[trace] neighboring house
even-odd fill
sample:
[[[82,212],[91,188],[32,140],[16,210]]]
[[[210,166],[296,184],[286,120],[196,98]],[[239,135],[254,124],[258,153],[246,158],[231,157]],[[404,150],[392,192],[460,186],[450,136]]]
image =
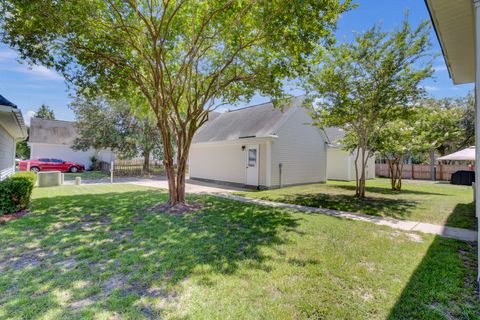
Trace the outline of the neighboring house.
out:
[[[342,128],[325,128],[324,131],[328,140],[327,163],[327,180],[340,180],[351,181],[356,180],[355,163],[356,151],[350,152],[343,149],[343,146],[340,141],[346,135]],[[375,157],[373,156],[368,159],[366,167],[366,179],[375,179]],[[360,171],[361,158],[358,161],[359,173]]]
[[[324,182],[327,180],[327,145],[329,141],[322,130],[311,125],[312,120],[307,110],[302,107],[302,98],[294,98],[282,108],[274,108],[272,102],[222,113],[210,113],[210,119],[198,131],[194,137],[190,151],[189,173],[191,179],[218,182],[225,182],[234,185],[256,187],[261,189],[300,184]],[[348,167],[339,167],[339,171],[348,171]]]
[[[11,175],[15,172],[15,159],[16,143],[27,138],[27,132],[21,112],[17,107],[17,106],[9,101],[0,94],[0,181]]]
[[[46,158],[56,158],[81,164],[88,168],[91,164],[90,158],[95,155],[99,161],[104,161],[109,162],[114,159],[114,154],[109,150],[98,150],[90,149],[86,151],[78,151],[72,149],[73,142],[78,135],[75,126],[74,122],[55,120],[51,120],[36,118],[31,118],[29,142],[31,159]]]
[[[435,31],[439,40],[448,70],[450,76],[455,84],[474,83],[476,90],[475,108],[476,112],[475,121],[476,132],[480,127],[480,55],[480,0],[425,0],[427,5]],[[480,187],[475,187],[476,216],[480,216]],[[475,147],[476,159],[480,158],[480,134],[476,134],[476,140]],[[475,173],[478,178],[480,175],[480,161],[476,161]],[[477,280],[480,280],[480,262],[478,265]],[[480,219],[478,219],[478,224],[477,229],[480,229]],[[480,246],[478,246],[479,253],[478,257],[480,257]]]

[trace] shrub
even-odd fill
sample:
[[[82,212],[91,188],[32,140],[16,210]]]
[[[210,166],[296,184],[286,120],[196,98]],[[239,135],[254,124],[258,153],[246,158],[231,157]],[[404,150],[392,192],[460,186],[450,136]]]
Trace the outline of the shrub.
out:
[[[0,214],[13,213],[26,208],[30,202],[32,191],[36,181],[36,175],[32,172],[20,172],[0,182]]]

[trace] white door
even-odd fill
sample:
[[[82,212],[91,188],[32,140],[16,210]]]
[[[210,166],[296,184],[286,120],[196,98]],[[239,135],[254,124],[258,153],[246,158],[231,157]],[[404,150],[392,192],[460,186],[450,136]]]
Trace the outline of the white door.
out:
[[[247,174],[246,184],[250,186],[258,186],[259,174],[258,161],[258,157],[259,149],[258,145],[248,145],[247,150],[247,157],[246,161],[247,165],[246,166]]]

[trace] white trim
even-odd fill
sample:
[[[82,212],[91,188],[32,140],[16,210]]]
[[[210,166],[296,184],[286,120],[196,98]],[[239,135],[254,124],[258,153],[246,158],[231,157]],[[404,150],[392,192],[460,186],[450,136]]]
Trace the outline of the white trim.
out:
[[[215,145],[219,146],[224,145],[241,145],[265,143],[273,140],[278,138],[278,136],[274,135],[269,135],[271,136],[260,137],[256,137],[240,139],[232,140],[212,141],[206,142],[192,143],[192,146],[200,147],[201,146],[208,146]]]

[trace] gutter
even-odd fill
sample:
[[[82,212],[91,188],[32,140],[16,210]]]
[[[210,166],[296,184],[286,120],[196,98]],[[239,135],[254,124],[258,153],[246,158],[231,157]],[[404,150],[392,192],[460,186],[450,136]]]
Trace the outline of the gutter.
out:
[[[27,132],[23,118],[22,114],[20,110],[16,108],[8,106],[0,105],[0,112],[8,113],[12,112],[15,119],[21,131],[22,136],[18,138],[15,139],[15,142],[21,141],[26,139],[28,135]]]
[[[436,27],[435,21],[432,14],[428,3],[430,1],[428,0],[424,0],[430,19],[432,25],[438,42],[440,45],[441,50],[443,58],[444,58],[445,65],[447,66],[447,70],[449,75],[449,77],[455,84],[451,71],[451,67],[447,60],[446,55],[443,44],[439,35],[439,33]]]

